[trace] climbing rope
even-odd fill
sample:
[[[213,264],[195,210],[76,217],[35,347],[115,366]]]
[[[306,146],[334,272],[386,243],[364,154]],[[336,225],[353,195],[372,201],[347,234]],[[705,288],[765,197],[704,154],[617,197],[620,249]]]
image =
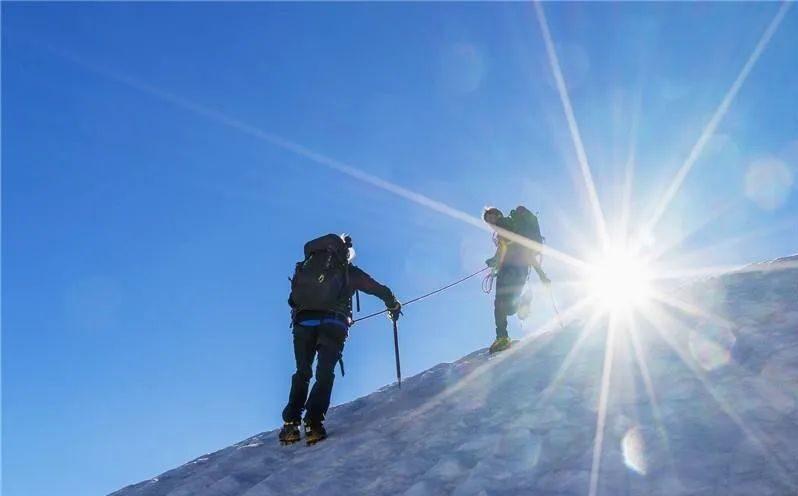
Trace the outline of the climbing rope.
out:
[[[489,294],[493,291],[494,282],[496,278],[496,274],[492,270],[492,272],[486,275],[482,282],[482,289],[485,294]]]
[[[425,294],[407,301],[401,305],[404,307],[427,298],[464,282],[490,269],[490,267],[485,267],[476,272],[462,278],[447,285]],[[389,312],[391,309],[384,309],[384,310],[373,313],[357,319],[352,320],[352,324],[378,316]]]

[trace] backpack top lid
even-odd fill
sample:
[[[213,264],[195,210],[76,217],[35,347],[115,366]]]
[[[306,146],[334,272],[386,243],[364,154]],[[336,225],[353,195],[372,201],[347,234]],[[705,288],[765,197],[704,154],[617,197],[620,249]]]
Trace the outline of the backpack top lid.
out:
[[[515,232],[533,240],[533,241],[542,242],[542,237],[541,235],[537,216],[525,207],[520,205],[511,212],[510,216],[513,222],[514,230]]]
[[[334,253],[340,261],[345,262],[348,260],[348,249],[344,240],[338,234],[328,234],[307,242],[304,246],[304,254],[306,259],[316,252],[326,251]]]
[[[518,216],[522,217],[526,216],[530,214],[534,216],[534,214],[524,206],[520,205],[511,211],[510,216]]]

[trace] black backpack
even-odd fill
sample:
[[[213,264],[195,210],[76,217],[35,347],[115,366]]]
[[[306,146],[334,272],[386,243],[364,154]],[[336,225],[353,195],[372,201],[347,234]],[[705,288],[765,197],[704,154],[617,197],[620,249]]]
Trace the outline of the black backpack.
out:
[[[294,275],[291,279],[291,290],[289,301],[296,311],[308,310],[329,311],[336,309],[343,298],[348,297],[349,275],[348,249],[341,237],[335,234],[329,234],[308,242],[304,246],[305,260],[297,263]]]
[[[541,235],[539,223],[537,216],[533,213],[523,206],[517,206],[510,214],[512,228],[513,232],[539,244],[543,244],[545,238]],[[528,257],[531,265],[536,259],[539,251],[528,249]]]

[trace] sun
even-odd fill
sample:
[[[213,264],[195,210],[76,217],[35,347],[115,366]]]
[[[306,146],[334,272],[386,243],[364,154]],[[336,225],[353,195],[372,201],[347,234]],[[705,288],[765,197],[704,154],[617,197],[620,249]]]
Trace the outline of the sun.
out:
[[[647,261],[638,255],[628,250],[620,248],[610,248],[589,266],[586,277],[586,284],[589,297],[602,309],[609,312],[634,310],[646,304],[651,299],[651,291],[652,271]]]

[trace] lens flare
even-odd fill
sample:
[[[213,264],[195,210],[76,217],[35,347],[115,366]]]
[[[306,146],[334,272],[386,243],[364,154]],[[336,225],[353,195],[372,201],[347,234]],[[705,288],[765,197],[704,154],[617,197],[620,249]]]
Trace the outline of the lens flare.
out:
[[[630,310],[643,304],[649,300],[651,295],[651,288],[652,272],[645,260],[629,251],[621,249],[611,249],[592,265],[587,276],[587,284],[590,295],[602,308],[609,311],[620,310]]]

